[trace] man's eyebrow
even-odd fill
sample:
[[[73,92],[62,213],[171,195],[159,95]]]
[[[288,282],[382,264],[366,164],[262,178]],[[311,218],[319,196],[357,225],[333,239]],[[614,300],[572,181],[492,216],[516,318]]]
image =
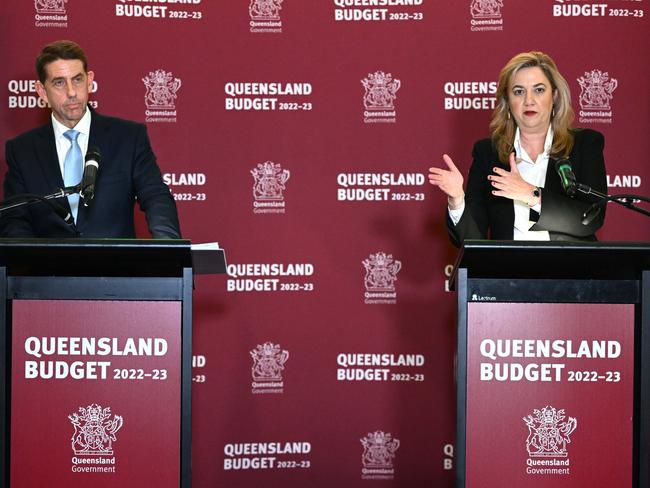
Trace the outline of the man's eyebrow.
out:
[[[54,82],[60,80],[64,80],[67,78],[64,76],[58,76],[60,77],[55,77],[50,80],[52,82]],[[84,72],[80,72],[70,77],[70,79],[73,79],[78,77],[83,76]]]

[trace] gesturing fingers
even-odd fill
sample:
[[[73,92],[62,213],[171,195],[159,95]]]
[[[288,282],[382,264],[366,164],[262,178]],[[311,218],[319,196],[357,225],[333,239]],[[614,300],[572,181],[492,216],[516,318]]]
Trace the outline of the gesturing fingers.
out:
[[[449,173],[450,172],[441,168],[432,167],[428,169],[430,173],[429,178],[430,178],[435,175],[437,176],[441,176],[447,173]]]
[[[514,173],[519,173],[514,152],[510,152],[509,159],[510,171]]]
[[[428,177],[430,184],[438,187],[450,197],[455,199],[462,198],[463,192],[463,177],[462,175],[449,156],[445,154],[443,156],[443,160],[448,169],[433,167],[429,168],[429,173]]]
[[[492,167],[493,174],[488,175],[487,178],[492,188],[491,193],[496,196],[503,197],[514,200],[524,201],[525,202],[529,200],[529,197],[534,186],[524,180],[518,170],[514,153],[510,153],[509,162],[510,170],[499,167]]]
[[[453,161],[447,154],[443,154],[443,160],[451,172],[459,172]]]

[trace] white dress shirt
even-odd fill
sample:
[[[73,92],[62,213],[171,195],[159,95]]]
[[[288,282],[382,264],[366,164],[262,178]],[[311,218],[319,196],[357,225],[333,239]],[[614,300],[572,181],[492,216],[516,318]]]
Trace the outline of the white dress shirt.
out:
[[[66,138],[63,134],[70,129],[61,123],[52,115],[52,121],[59,164],[62,177],[64,177],[64,163],[66,155],[71,146],[71,141]],[[79,147],[84,158],[88,148],[91,118],[91,111],[87,108],[85,113],[77,124],[73,129],[79,132],[77,140]]]
[[[552,127],[550,125],[545,140],[543,152],[538,155],[535,161],[529,156],[521,144],[519,127],[517,128],[513,145],[515,150],[517,166],[523,180],[542,189],[545,185],[545,180],[553,139]],[[530,228],[536,223],[530,220],[530,208],[525,201],[513,200],[515,218],[513,236],[514,240],[545,241],[550,241],[549,231],[531,231]],[[460,220],[465,208],[464,200],[462,204],[458,209],[448,209],[449,215],[455,226]],[[541,214],[542,204],[537,204],[531,209]]]

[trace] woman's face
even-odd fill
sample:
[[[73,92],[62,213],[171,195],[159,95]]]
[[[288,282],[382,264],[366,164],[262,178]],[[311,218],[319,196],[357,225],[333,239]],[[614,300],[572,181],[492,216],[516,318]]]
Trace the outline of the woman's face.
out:
[[[529,67],[520,70],[511,77],[508,92],[508,101],[511,113],[522,133],[545,133],[548,129],[553,108],[554,96],[550,81],[539,67]]]

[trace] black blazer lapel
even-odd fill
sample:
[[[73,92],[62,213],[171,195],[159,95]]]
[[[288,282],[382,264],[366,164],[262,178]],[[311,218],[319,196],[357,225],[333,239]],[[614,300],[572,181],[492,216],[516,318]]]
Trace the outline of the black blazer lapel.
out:
[[[515,218],[514,205],[512,200],[501,197],[496,197],[490,194],[489,198],[491,198],[495,206],[494,213],[496,218],[492,221],[492,232],[491,239],[504,240],[510,240],[514,239],[514,224]],[[505,170],[510,171],[509,163],[504,163],[500,161],[497,153],[492,147],[492,161],[491,166],[497,166]],[[494,189],[489,182],[488,187],[490,192]],[[492,167],[490,167],[489,173],[492,173]]]
[[[556,175],[555,166],[557,159],[553,157],[549,157],[549,160],[546,175],[545,183],[544,188],[545,188],[556,193],[562,193],[561,184],[559,179]],[[543,198],[543,191],[542,193],[542,200]]]

